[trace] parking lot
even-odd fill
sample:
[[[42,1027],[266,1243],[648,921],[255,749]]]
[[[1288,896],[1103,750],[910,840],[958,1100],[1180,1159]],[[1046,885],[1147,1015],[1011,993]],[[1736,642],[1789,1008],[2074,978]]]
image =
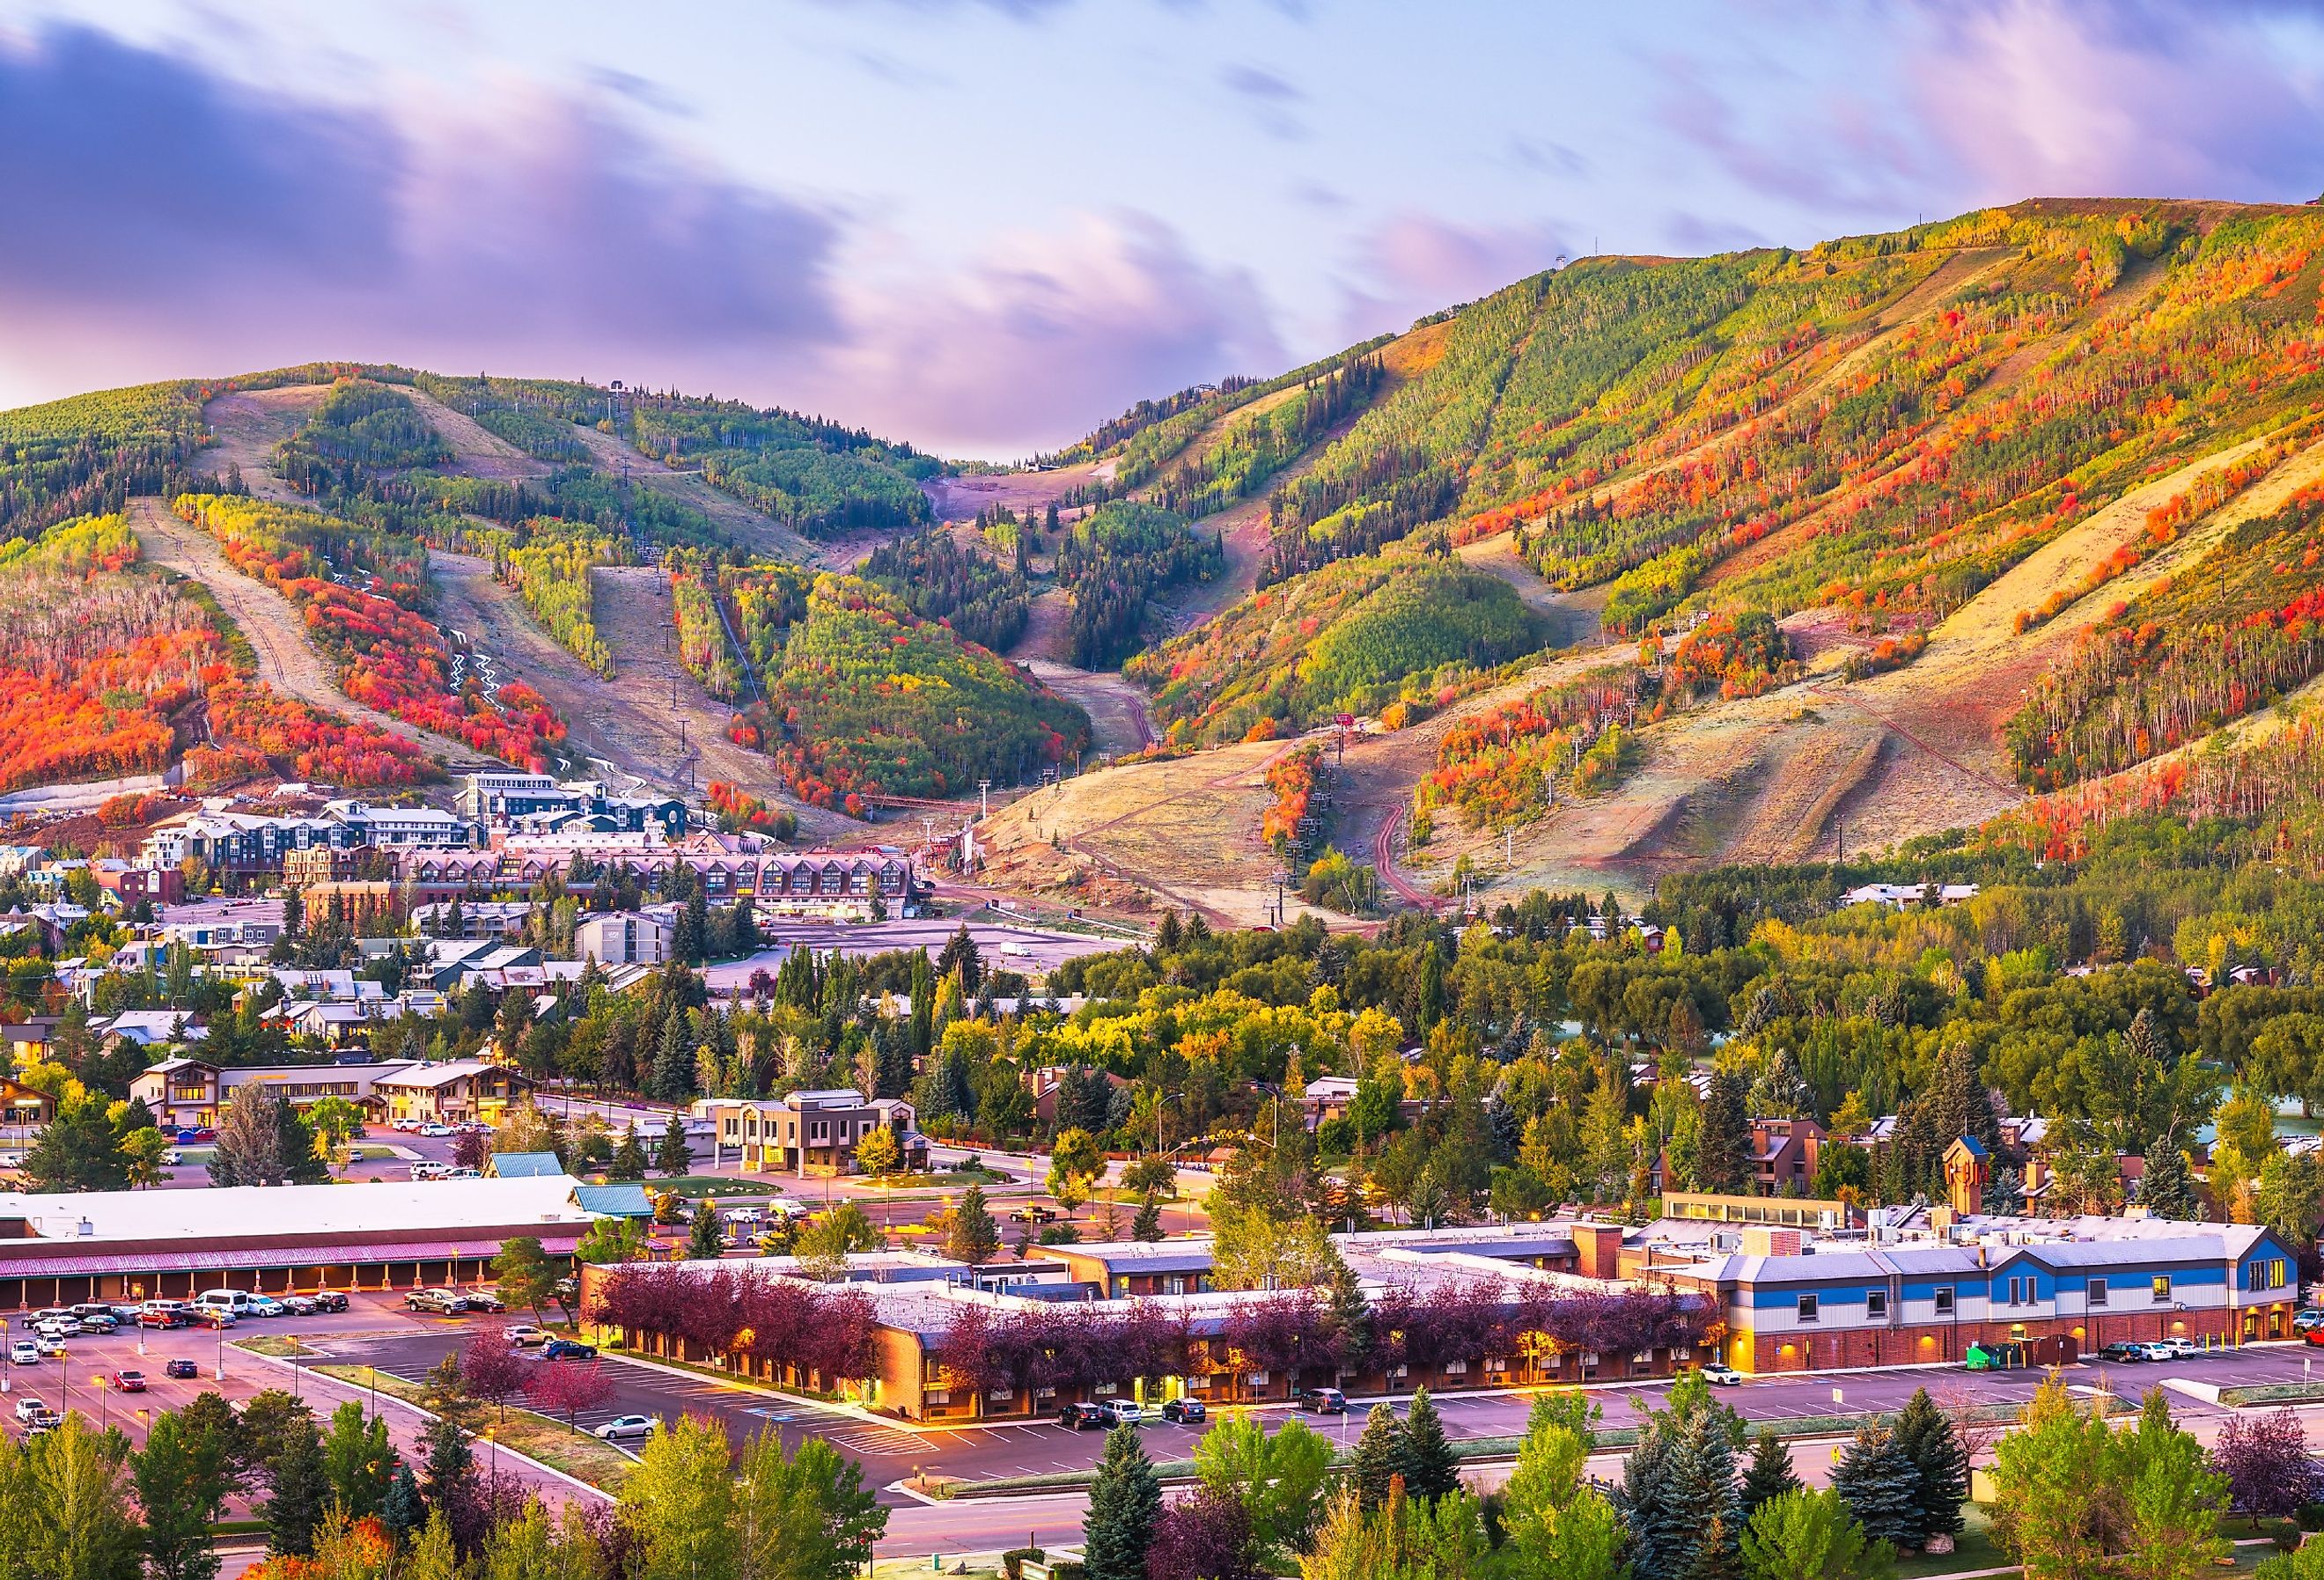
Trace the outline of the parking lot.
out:
[[[29,1365],[0,1364],[0,1426],[21,1432],[12,1400],[23,1393],[127,1430],[135,1441],[152,1409],[174,1408],[213,1386],[236,1399],[268,1387],[289,1387],[336,1401],[367,1391],[318,1378],[309,1369],[317,1362],[374,1368],[381,1377],[417,1381],[470,1338],[531,1319],[530,1312],[445,1317],[406,1311],[401,1295],[360,1294],[345,1313],[244,1320],[229,1330],[122,1331],[66,1339],[64,1354]],[[578,1420],[584,1430],[626,1413],[675,1419],[690,1412],[720,1421],[738,1444],[770,1426],[791,1444],[819,1437],[864,1464],[867,1483],[881,1488],[918,1472],[975,1479],[1088,1469],[1102,1451],[1103,1431],[1071,1429],[1047,1418],[929,1428],[881,1421],[685,1370],[607,1356],[613,1394]],[[1719,1393],[1749,1420],[1776,1422],[1895,1409],[1924,1385],[1947,1404],[2022,1403],[2041,1381],[2041,1372],[1904,1368],[1751,1379]],[[2215,1390],[2240,1384],[2299,1381],[2313,1375],[2315,1348],[2274,1343],[2162,1363],[2081,1364],[2068,1372],[2072,1386],[2133,1398],[2161,1384],[2182,1418],[2220,1415]],[[1441,1394],[1436,1400],[1448,1434],[1458,1440],[1521,1433],[1532,1400],[1526,1393]],[[1631,1425],[1639,1409],[1660,1406],[1670,1385],[1660,1380],[1595,1388],[1608,1428]],[[1150,1453],[1160,1461],[1188,1458],[1205,1427],[1148,1419],[1140,1426]],[[1310,1426],[1345,1447],[1360,1433],[1368,1401],[1357,1399],[1345,1415],[1306,1417]],[[235,1349],[236,1339],[298,1336],[306,1353],[296,1363],[270,1361]],[[146,1374],[148,1391],[124,1395],[94,1381],[127,1366]],[[163,1375],[170,1359],[192,1361],[198,1374],[186,1380]],[[1285,1419],[1296,1407],[1274,1404],[1260,1413]],[[10,1343],[26,1335],[20,1317],[10,1324]]]

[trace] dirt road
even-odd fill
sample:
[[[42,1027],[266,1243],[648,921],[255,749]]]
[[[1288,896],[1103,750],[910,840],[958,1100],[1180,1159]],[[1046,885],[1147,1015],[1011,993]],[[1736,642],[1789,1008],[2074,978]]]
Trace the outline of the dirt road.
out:
[[[203,584],[254,650],[259,678],[277,691],[414,742],[452,768],[488,761],[466,744],[417,727],[348,698],[335,683],[336,668],[314,647],[295,608],[273,589],[236,571],[225,559],[214,538],[171,514],[158,499],[131,499],[127,516],[138,537],[143,558]]]

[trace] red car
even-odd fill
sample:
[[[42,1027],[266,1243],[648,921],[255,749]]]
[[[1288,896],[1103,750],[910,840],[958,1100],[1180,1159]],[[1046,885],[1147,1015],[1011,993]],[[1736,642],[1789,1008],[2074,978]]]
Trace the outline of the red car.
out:
[[[185,1318],[176,1311],[165,1310],[146,1310],[140,1313],[138,1320],[141,1326],[157,1329],[172,1329],[186,1326]]]
[[[108,1375],[99,1374],[96,1381],[99,1387],[109,1387],[118,1391],[134,1393],[147,1391],[147,1381],[143,1372],[135,1370],[124,1370]]]

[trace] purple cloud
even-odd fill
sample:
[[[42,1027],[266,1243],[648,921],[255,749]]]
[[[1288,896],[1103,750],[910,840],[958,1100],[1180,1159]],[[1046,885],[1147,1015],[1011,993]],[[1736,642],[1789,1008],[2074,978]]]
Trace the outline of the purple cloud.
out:
[[[1148,215],[1128,212],[1083,217],[1063,232],[1007,236],[963,276],[918,290],[880,293],[849,304],[859,334],[824,373],[833,389],[851,392],[895,430],[952,453],[992,454],[1087,430],[1093,412],[1116,411],[1139,398],[1236,372],[1279,368],[1288,360],[1253,280],[1243,270],[1213,268],[1194,256],[1174,230]]]
[[[1389,329],[1400,329],[1417,318],[1457,301],[1472,300],[1548,268],[1575,247],[1559,227],[1547,222],[1504,226],[1468,226],[1417,213],[1405,213],[1375,228],[1362,239],[1351,278],[1344,279],[1340,333],[1351,342]]]
[[[433,104],[406,123],[377,109],[329,107],[247,89],[92,30],[60,26],[26,40],[0,34],[0,210],[42,220],[11,226],[0,243],[0,315],[11,322],[9,360],[84,386],[107,375],[155,377],[158,353],[186,373],[221,374],[306,357],[366,356],[432,365],[573,371],[577,348],[592,357],[658,356],[712,346],[778,364],[810,354],[837,334],[827,276],[838,226],[828,215],[686,164],[627,125],[563,95],[512,89],[482,108]]]
[[[2291,68],[2273,27],[2289,18],[2324,19],[2324,6],[2289,4],[2134,5],[2115,8],[2044,0],[1992,0],[1985,4],[1926,10],[1932,46],[1910,60],[1909,92],[1926,139],[1950,154],[1961,181],[1980,199],[2047,195],[2191,196],[2264,201],[2312,195],[2320,182],[2313,152],[2324,133],[2324,95],[2312,77]]]

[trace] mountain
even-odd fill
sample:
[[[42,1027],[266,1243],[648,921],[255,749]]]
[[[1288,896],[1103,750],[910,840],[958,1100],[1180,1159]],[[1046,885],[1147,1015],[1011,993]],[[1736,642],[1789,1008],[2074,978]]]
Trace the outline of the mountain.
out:
[[[724,778],[837,807],[1065,761],[1083,739],[1126,759],[994,820],[996,858],[1027,883],[1250,917],[1333,845],[1342,855],[1323,888],[1354,904],[1370,882],[1412,901],[1460,885],[1621,885],[1718,861],[1791,862],[1975,830],[2061,852],[2126,806],[2232,807],[2309,794],[2299,705],[2323,669],[2322,210],[2200,202],[2041,200],[1803,250],[1578,261],[1272,379],[1235,379],[1140,403],[1033,471],[996,476],[818,419],[678,395],[339,365],[122,390],[0,415],[0,534],[126,510],[141,545],[198,581],[218,552],[150,501],[240,485],[322,519],[274,521],[270,541],[325,562],[416,538],[433,557],[405,612],[500,632],[547,707],[500,703],[496,729],[592,731],[604,689],[618,718],[580,748],[666,777],[677,755],[647,741],[658,670],[618,659],[665,620],[625,563],[655,548],[678,555],[685,701]],[[777,661],[802,613],[817,633],[889,621],[932,680],[1001,702],[1006,740],[921,692],[892,707],[869,669],[825,684],[858,634]],[[802,697],[849,721],[846,749],[811,767],[802,725],[767,705]],[[809,605],[805,581],[742,563],[864,572],[862,587]],[[1345,714],[1360,728],[1320,772],[1300,738]],[[1054,707],[1022,670],[985,665],[979,639],[1027,663],[1070,702]],[[903,738],[941,716],[961,737],[928,760]],[[440,732],[451,716],[433,695],[387,715]],[[146,728],[131,757],[167,755]]]
[[[1419,812],[1414,879],[1636,885],[1675,866],[1831,855],[2015,817],[2039,829],[2072,808],[2172,797],[2174,754],[2310,684],[2324,664],[2318,624],[2324,210],[2205,203],[2042,200],[1797,251],[1580,261],[1277,381],[1188,392],[1127,412],[1063,458],[1111,466],[1111,491],[1175,506],[1244,539],[1242,594],[1130,665],[1176,744],[1292,735],[1354,710],[1395,726],[1349,749],[1331,835],[1352,855],[1385,855],[1403,818]],[[1116,791],[1091,785],[1092,821],[1120,838]],[[1383,621],[1379,604],[1407,584],[1428,618]],[[1554,641],[1529,644],[1511,617],[1522,608]],[[1508,589],[1495,615],[1483,579]]]

